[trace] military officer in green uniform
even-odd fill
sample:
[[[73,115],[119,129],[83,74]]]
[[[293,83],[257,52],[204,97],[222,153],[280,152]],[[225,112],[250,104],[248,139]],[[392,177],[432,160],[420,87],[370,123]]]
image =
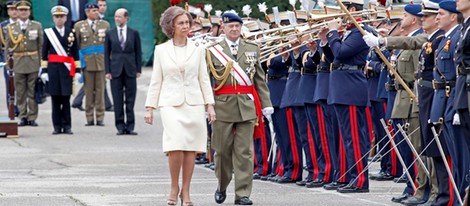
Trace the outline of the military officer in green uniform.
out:
[[[12,52],[14,60],[14,71],[15,73],[14,80],[17,97],[17,104],[19,108],[19,113],[18,117],[20,120],[17,126],[24,126],[28,125],[33,126],[39,126],[36,122],[38,114],[38,105],[35,101],[35,91],[36,81],[38,77],[38,73],[40,66],[41,54],[41,50],[43,42],[43,35],[41,23],[29,19],[31,12],[31,4],[26,1],[19,1],[16,5],[16,9],[18,10],[19,18],[17,22],[8,26],[7,31],[7,45],[8,53]]]
[[[227,37],[214,45],[208,47],[207,58],[211,77],[214,82],[215,102],[215,109],[217,113],[217,120],[213,123],[212,146],[215,151],[215,173],[218,180],[218,187],[215,193],[215,201],[219,204],[224,203],[226,196],[226,190],[232,178],[232,172],[234,172],[235,182],[235,205],[249,205],[253,204],[249,198],[252,190],[253,172],[253,138],[259,137],[264,132],[263,115],[269,118],[273,111],[268,89],[265,80],[265,75],[260,65],[259,58],[260,51],[257,45],[239,38],[243,21],[240,17],[232,13],[226,13],[222,16],[223,30]]]
[[[104,126],[103,120],[104,120],[105,107],[104,98],[105,77],[104,64],[104,43],[106,30],[109,30],[110,26],[108,22],[104,20],[99,20],[99,7],[94,3],[87,3],[85,6],[85,12],[88,19],[77,22],[74,26],[74,30],[78,41],[81,65],[83,69],[86,101],[85,105],[86,117],[87,122],[85,126],[90,126],[95,125],[95,114],[96,116],[96,125],[100,126]]]

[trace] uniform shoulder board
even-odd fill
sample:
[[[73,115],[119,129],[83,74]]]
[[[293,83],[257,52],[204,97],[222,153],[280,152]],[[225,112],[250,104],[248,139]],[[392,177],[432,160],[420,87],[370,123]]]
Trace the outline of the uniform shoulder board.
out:
[[[259,45],[254,42],[255,41],[249,40],[245,40],[246,43],[251,44],[258,46]]]
[[[216,41],[218,42],[210,42],[206,47],[207,49],[213,46],[214,46],[220,42],[221,41]]]
[[[43,25],[39,22],[34,20],[31,20],[31,23],[34,24]]]

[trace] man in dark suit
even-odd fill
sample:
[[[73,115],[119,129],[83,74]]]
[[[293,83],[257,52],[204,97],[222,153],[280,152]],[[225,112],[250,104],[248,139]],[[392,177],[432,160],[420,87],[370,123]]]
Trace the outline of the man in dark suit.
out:
[[[115,108],[115,124],[118,131],[118,135],[128,134],[133,135],[138,135],[134,130],[134,125],[135,125],[133,108],[134,108],[136,93],[136,78],[139,78],[141,74],[141,54],[142,56],[140,36],[137,30],[132,29],[127,26],[128,16],[127,9],[121,8],[115,11],[115,17],[116,27],[106,32],[105,43],[105,60],[106,78],[111,80],[112,95]],[[125,100],[126,107],[125,116],[124,114],[124,98]]]
[[[58,0],[57,6],[58,5],[60,5],[65,7],[70,11],[67,16],[67,20],[65,26],[69,28],[73,28],[73,25],[77,22],[81,20],[85,20],[87,18],[84,10],[85,6],[88,2],[88,0]]]

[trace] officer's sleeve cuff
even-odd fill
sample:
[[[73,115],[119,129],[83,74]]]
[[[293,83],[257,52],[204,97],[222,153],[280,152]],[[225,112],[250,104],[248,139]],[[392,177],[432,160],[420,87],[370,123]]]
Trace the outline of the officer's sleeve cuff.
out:
[[[47,68],[48,64],[48,62],[49,61],[41,60],[41,65],[40,63],[41,67],[42,68]]]
[[[80,61],[74,61],[76,68],[81,68],[81,64]]]

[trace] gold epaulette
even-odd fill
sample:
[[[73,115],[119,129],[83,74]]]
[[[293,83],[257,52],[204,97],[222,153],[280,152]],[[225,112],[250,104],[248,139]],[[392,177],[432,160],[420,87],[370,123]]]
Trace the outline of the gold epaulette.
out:
[[[12,32],[11,25],[12,25],[14,24],[9,24],[7,28],[10,41],[13,43],[14,47],[10,49],[15,50],[19,44],[23,39],[24,38],[23,34],[19,34],[17,39],[14,38]]]

